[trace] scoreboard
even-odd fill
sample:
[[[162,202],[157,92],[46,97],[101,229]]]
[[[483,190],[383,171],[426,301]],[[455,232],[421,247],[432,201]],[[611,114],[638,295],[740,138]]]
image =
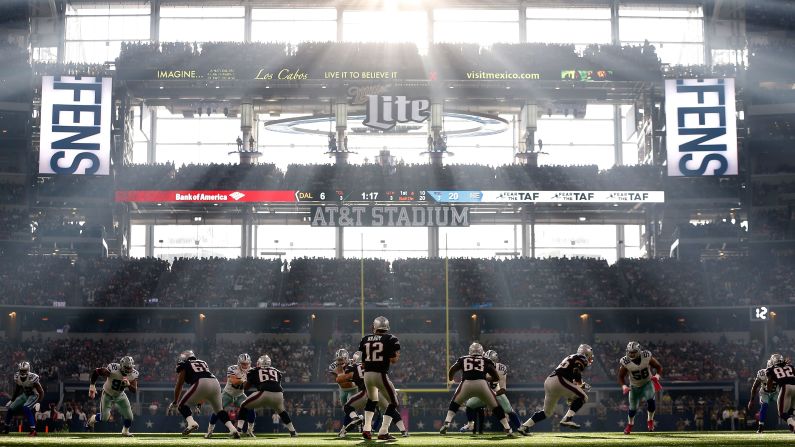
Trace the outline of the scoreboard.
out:
[[[482,191],[462,190],[441,191],[437,190],[408,189],[404,190],[351,190],[242,190],[237,191],[217,190],[176,190],[172,191],[150,190],[116,191],[114,201],[124,203],[252,203],[307,203],[311,204],[334,203],[355,203],[480,204],[537,203],[664,203],[664,191],[502,191],[486,190]]]

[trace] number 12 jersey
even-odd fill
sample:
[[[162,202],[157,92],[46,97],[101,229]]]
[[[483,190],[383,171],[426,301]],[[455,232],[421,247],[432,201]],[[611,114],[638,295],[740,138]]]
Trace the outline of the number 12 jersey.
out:
[[[388,373],[390,366],[390,359],[395,356],[400,349],[399,339],[391,334],[386,333],[384,334],[374,334],[363,337],[358,348],[362,353],[362,362],[365,372],[375,372]]]

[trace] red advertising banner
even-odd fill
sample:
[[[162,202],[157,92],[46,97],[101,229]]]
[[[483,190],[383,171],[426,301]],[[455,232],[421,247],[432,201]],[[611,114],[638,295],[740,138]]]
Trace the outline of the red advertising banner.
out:
[[[226,203],[249,202],[296,202],[296,190],[254,190],[232,191],[206,190],[191,190],[161,191],[145,190],[143,191],[115,191],[115,202],[162,203]]]

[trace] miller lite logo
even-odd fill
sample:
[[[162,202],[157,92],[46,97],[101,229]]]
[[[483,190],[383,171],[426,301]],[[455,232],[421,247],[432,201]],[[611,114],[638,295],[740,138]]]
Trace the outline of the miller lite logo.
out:
[[[398,123],[414,122],[421,123],[428,119],[430,115],[430,100],[424,99],[409,100],[406,96],[389,96],[367,95],[366,112],[365,118],[362,123],[366,126],[382,131],[386,131],[393,128]]]
[[[41,132],[40,139],[39,174],[50,174],[108,175],[110,162],[111,102],[112,78],[76,76],[42,76]]]

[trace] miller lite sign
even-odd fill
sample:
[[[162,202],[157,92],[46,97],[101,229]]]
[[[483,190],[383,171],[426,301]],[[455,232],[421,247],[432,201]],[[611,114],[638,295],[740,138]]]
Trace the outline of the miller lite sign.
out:
[[[42,76],[42,93],[39,174],[109,175],[111,145],[111,110],[112,78],[107,78],[80,76]]]
[[[398,123],[414,122],[421,123],[428,119],[430,115],[430,100],[426,99],[420,99],[410,100],[405,96],[393,96],[367,95],[366,110],[365,118],[363,122],[364,125],[381,131],[386,131],[393,128]]]
[[[738,174],[738,163],[735,94],[734,79],[711,79],[665,80],[665,96],[667,164],[669,176],[717,176]]]

